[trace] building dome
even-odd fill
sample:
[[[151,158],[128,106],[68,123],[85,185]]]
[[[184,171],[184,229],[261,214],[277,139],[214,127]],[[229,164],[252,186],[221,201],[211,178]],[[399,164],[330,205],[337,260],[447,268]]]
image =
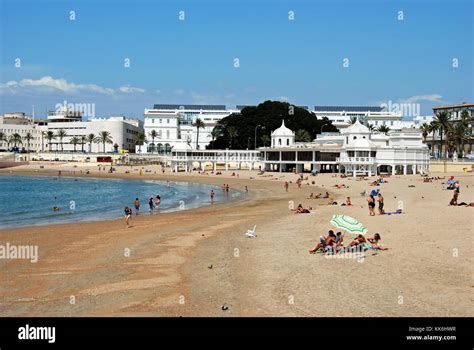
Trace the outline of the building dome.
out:
[[[358,119],[357,119],[355,123],[351,125],[344,130],[341,131],[342,134],[342,132],[345,134],[370,134],[370,130],[367,127],[360,123]]]
[[[281,126],[272,132],[272,136],[294,136],[294,132],[285,126],[284,119]]]
[[[271,144],[273,148],[280,147],[289,147],[293,145],[295,141],[295,133],[291,130],[285,126],[284,120],[283,119],[281,127],[275,130],[271,133],[271,139],[272,143]]]

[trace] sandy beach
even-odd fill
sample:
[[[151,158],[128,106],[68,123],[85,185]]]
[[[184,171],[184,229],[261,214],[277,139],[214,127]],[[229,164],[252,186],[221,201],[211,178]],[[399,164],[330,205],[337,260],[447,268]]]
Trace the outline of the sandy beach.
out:
[[[0,170],[0,175],[57,175],[59,170],[66,176],[114,177],[136,179],[152,179],[195,182],[220,185],[227,182],[232,189],[243,190],[247,185],[249,190],[243,200],[172,213],[132,217],[132,227],[127,228],[122,218],[111,221],[0,230],[0,244],[39,245],[39,259],[37,263],[21,260],[0,260],[0,315],[5,316],[473,316],[473,243],[474,207],[448,207],[453,191],[443,190],[443,183],[453,174],[461,185],[460,202],[474,202],[474,175],[461,173],[429,175],[447,177],[426,184],[419,175],[392,176],[380,188],[387,211],[396,211],[399,201],[403,201],[404,214],[369,217],[366,198],[359,193],[371,189],[369,180],[361,181],[324,174],[309,177],[299,189],[295,182],[298,176],[288,173],[270,173],[260,176],[254,171],[228,171],[219,176],[194,173],[161,173],[158,166],[144,166],[146,172],[140,177],[138,167],[119,167],[116,174],[99,173],[94,166],[49,165],[32,164]],[[387,251],[368,251],[363,259],[331,259],[321,254],[312,255],[308,252],[328,230],[335,229],[329,222],[333,214],[346,214],[360,220],[367,228],[370,236],[378,232]],[[328,199],[307,199],[310,193],[323,193],[327,190],[338,203],[337,207],[328,205]],[[289,208],[300,203],[316,209],[310,214],[295,214]],[[257,224],[257,238],[245,238],[245,232]],[[347,196],[351,197],[353,206],[341,206]],[[288,192],[284,188],[284,181],[291,181]],[[334,184],[346,184],[346,188],[337,189]],[[346,235],[345,242],[349,242],[353,235]]]

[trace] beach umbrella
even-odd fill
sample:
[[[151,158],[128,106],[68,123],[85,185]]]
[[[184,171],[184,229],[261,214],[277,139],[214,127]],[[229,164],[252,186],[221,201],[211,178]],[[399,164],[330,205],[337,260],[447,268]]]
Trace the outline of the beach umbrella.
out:
[[[346,215],[341,214],[339,215],[333,215],[333,216],[330,222],[332,225],[339,229],[345,230],[347,232],[354,234],[363,234],[367,233],[367,229],[364,227],[362,223],[355,219]]]

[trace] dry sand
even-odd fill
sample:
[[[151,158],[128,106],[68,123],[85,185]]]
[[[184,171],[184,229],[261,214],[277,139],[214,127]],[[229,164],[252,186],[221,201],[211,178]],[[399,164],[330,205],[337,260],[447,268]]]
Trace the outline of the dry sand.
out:
[[[161,174],[158,167],[145,166],[153,172],[139,176],[137,166],[127,175],[121,166],[117,174],[98,173],[95,166],[46,165],[42,170],[35,164],[0,170],[0,174],[56,175],[60,168],[64,175],[190,181],[220,185],[224,182],[237,189],[249,188],[249,192],[242,201],[159,215],[133,217],[133,227],[127,229],[122,219],[113,221],[0,230],[0,243],[39,245],[39,260],[36,264],[23,260],[0,260],[0,315],[5,316],[394,316],[473,316],[473,242],[474,208],[448,206],[453,191],[442,190],[442,180],[424,184],[419,176],[393,176],[379,188],[385,197],[386,211],[396,211],[399,199],[403,201],[405,214],[369,217],[365,198],[359,193],[370,188],[368,181],[336,178],[327,173],[306,180],[300,190],[296,187],[294,174],[267,173],[273,177],[258,176],[256,172],[238,171],[239,178],[230,176],[232,170],[221,176],[193,174]],[[379,231],[383,244],[390,249],[376,254],[369,250],[362,262],[355,259],[329,259],[320,254],[311,255],[307,252],[318,242],[318,237],[334,227],[329,224],[332,214],[349,214],[363,222],[371,235]],[[472,174],[454,174],[461,182],[460,201],[474,202],[474,178]],[[327,206],[327,199],[306,199],[311,192],[320,193],[327,189],[340,204],[348,196],[352,197],[353,207]],[[291,202],[317,208],[313,213],[296,215],[288,209]],[[257,238],[247,239],[243,233],[257,224]],[[292,181],[288,193],[282,188],[285,180]],[[346,184],[350,188],[336,189],[335,183]],[[86,168],[91,170],[91,175],[83,175]],[[346,244],[352,235],[346,235]]]

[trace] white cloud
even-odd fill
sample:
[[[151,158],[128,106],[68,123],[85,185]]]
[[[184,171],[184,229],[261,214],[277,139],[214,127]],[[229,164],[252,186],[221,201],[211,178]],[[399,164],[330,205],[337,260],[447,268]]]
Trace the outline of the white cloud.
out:
[[[401,98],[400,103],[416,103],[420,101],[440,102],[442,102],[442,96],[438,94],[432,94],[430,95],[418,95],[412,96],[406,99],[402,99]]]
[[[113,95],[118,92],[125,93],[144,93],[146,90],[128,85],[123,86],[116,90],[111,88],[100,86],[96,84],[76,84],[68,81],[62,78],[56,79],[50,76],[45,76],[39,79],[23,79],[19,81],[9,81],[5,83],[0,83],[0,90],[6,90],[14,93],[19,92],[25,89],[48,90],[57,90],[66,93],[89,92],[108,95]]]
[[[147,91],[144,89],[133,87],[129,85],[127,85],[119,88],[119,91],[123,93],[143,93]]]

